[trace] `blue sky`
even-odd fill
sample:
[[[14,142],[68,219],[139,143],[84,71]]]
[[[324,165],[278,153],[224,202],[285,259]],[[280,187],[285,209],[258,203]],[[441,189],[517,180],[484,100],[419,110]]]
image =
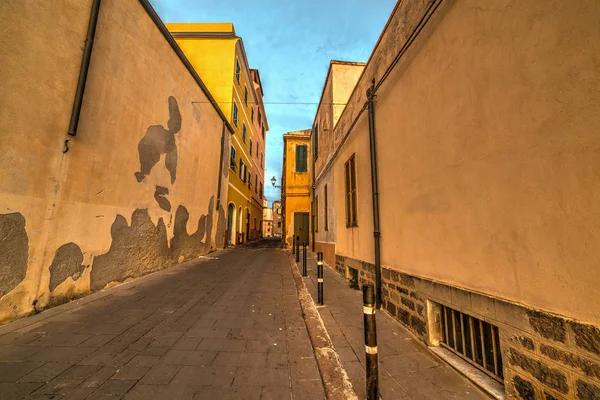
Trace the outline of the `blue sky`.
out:
[[[280,191],[271,186],[270,177],[275,176],[280,185],[283,142],[282,136],[285,132],[311,128],[317,104],[306,105],[294,104],[268,104],[273,103],[318,103],[330,60],[367,61],[372,50],[395,4],[396,0],[294,0],[290,1],[272,0],[242,1],[238,0],[150,0],[163,22],[233,22],[238,35],[242,37],[250,66],[259,70],[265,93],[264,101],[270,129],[267,135],[265,193],[268,201],[280,199]]]

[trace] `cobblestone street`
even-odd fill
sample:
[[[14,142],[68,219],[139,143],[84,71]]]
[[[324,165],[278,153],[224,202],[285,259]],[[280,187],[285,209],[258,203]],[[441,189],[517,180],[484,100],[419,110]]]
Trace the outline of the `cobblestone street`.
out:
[[[263,248],[238,248],[221,251],[86,297],[0,327],[0,398],[4,400],[28,398],[43,399],[244,399],[324,399],[324,391],[302,315],[286,255],[282,250]]]

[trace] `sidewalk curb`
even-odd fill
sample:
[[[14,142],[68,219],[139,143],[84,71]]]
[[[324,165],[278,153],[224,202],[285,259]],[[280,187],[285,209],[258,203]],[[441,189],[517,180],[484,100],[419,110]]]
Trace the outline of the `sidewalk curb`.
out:
[[[290,251],[286,251],[291,271],[292,272],[304,318],[319,370],[328,400],[343,400],[347,399],[354,400],[359,400],[337,354],[327,331],[313,300],[308,291]]]

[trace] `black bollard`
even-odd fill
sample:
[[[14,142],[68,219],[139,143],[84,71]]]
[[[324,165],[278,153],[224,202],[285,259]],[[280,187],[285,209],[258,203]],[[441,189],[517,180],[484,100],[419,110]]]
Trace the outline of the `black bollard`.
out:
[[[323,289],[323,253],[318,251],[317,256],[317,263],[318,293],[318,304],[323,306],[324,302]]]
[[[307,247],[306,243],[303,243],[303,259],[302,272],[302,276],[307,276]]]
[[[300,248],[299,250],[300,244],[300,240],[299,236],[296,236],[296,263],[299,263],[300,259]]]
[[[378,394],[378,364],[375,307],[375,293],[373,284],[368,284],[362,286],[363,294],[364,328],[366,361],[366,384],[367,400],[375,400],[379,399]]]
[[[292,254],[295,255],[296,253],[296,240],[294,235],[292,238],[293,241],[292,246]]]

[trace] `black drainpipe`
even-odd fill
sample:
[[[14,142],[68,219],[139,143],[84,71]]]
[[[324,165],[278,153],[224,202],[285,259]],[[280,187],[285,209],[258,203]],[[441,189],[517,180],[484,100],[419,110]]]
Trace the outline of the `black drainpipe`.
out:
[[[312,152],[312,184],[311,189],[312,189],[311,212],[311,222],[312,244],[312,252],[315,253],[315,240],[316,242],[314,226],[315,224],[314,218],[314,214],[316,210],[314,210],[315,190],[316,186],[315,179],[315,168],[316,164],[315,153],[314,154],[315,147],[314,142],[315,144],[314,127],[311,135],[313,139]]]
[[[218,211],[221,204],[221,191],[222,175],[225,167],[227,172],[229,165],[225,166],[223,164],[224,160],[225,140],[225,134],[226,130],[225,127],[226,125],[224,120],[222,124],[221,146],[219,166],[218,177],[217,199],[216,206],[216,210]]]
[[[380,308],[382,304],[381,271],[380,252],[380,234],[379,211],[378,173],[377,166],[376,138],[375,133],[374,86],[373,81],[373,85],[367,89],[368,106],[369,126],[370,150],[371,172],[372,189],[374,242],[376,294],[376,307]]]
[[[69,135],[76,136],[77,130],[82,104],[89,67],[98,17],[101,0],[93,0],[85,43],[78,81],[76,91],[71,117],[68,132]]]

